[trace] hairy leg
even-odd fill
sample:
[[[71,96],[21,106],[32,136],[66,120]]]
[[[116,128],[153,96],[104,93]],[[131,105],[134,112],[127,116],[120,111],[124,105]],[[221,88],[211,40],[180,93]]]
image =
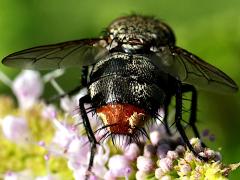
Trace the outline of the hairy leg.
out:
[[[196,156],[200,159],[206,161],[208,160],[206,158],[199,155],[198,154],[194,149],[192,145],[191,145],[187,136],[182,125],[181,126],[182,114],[182,87],[183,89],[181,82],[179,82],[181,81],[177,82],[176,93],[176,112],[175,119],[176,127],[183,140],[187,146],[193,153]]]

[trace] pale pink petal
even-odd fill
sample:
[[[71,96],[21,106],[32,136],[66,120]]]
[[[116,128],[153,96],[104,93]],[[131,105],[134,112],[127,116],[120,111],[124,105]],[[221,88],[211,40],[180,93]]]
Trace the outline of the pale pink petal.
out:
[[[124,155],[128,160],[132,161],[137,159],[137,155],[138,157],[140,153],[140,150],[137,144],[136,143],[132,143],[127,147],[126,148],[124,154]]]
[[[137,166],[138,170],[142,171],[147,173],[153,171],[155,166],[155,165],[154,161],[150,158],[145,157],[143,156],[139,156],[137,159]]]
[[[53,105],[47,105],[49,106],[45,106],[42,111],[42,116],[47,119],[52,119],[56,118],[57,114],[57,111],[55,106]]]
[[[6,137],[7,138],[12,141],[19,144],[25,144],[30,137],[29,128],[27,122],[24,118],[20,117],[12,116],[13,115],[8,115],[3,119],[1,123],[2,123],[2,128],[3,132]]]
[[[121,155],[116,155],[112,156],[109,160],[108,165],[109,169],[112,173],[114,177],[122,177],[126,176],[129,172],[129,169],[131,169],[128,159],[125,156]]]
[[[29,70],[25,70],[20,73],[13,82],[12,89],[13,87],[13,91],[17,98],[20,106],[21,108],[25,108],[26,109],[31,107],[37,102],[43,91],[43,83],[40,77],[40,74],[36,71]]]

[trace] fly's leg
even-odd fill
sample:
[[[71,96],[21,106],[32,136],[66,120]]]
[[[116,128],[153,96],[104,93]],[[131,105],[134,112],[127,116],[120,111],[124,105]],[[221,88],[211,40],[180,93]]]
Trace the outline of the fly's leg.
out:
[[[165,97],[167,98],[165,99],[163,107],[164,111],[164,116],[163,121],[165,128],[166,131],[169,136],[173,135],[172,134],[169,127],[168,120],[168,115],[169,111],[168,108],[171,101],[171,96],[169,95]]]
[[[90,153],[90,157],[87,171],[88,171],[86,175],[85,180],[88,180],[89,178],[94,161],[94,157],[97,149],[97,146],[96,146],[98,143],[96,139],[93,131],[90,124],[85,107],[84,106],[85,103],[91,103],[91,99],[89,95],[85,95],[79,99],[79,103],[80,111],[83,122],[84,127],[89,141],[90,142],[90,146],[91,150]],[[82,69],[81,82],[81,86],[83,87],[87,87],[88,82],[87,79],[89,67],[87,66],[83,66]]]
[[[190,150],[191,151],[192,151],[195,156],[202,160],[207,161],[207,159],[206,158],[199,155],[198,154],[194,149],[192,145],[191,145],[187,136],[181,123],[182,117],[182,87],[183,89],[181,82],[178,81],[177,83],[176,92],[176,112],[175,119],[176,127],[183,140],[187,146]]]
[[[87,137],[88,135],[88,141],[89,139],[91,149],[89,162],[88,167],[88,171],[86,175],[86,180],[88,179],[91,171],[92,165],[93,167],[94,158],[96,151],[96,146],[98,143],[94,135],[94,133],[91,127],[87,114],[86,110],[84,106],[85,103],[90,103],[90,99],[91,100],[89,95],[86,95],[79,99],[79,104],[81,116],[83,120],[83,124],[86,131]]]
[[[196,126],[196,124],[197,118],[196,120],[197,114],[197,92],[194,86],[186,84],[184,85],[182,85],[182,89],[183,93],[187,92],[191,92],[192,93],[191,102],[190,113],[189,124],[192,128],[193,132],[194,132],[195,136],[201,140],[200,135]],[[205,147],[207,146],[201,141],[202,146]]]

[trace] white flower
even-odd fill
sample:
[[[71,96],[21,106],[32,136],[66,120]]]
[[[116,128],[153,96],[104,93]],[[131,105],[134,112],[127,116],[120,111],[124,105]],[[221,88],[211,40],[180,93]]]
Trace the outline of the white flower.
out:
[[[154,170],[155,165],[154,161],[150,158],[142,156],[139,156],[137,159],[137,166],[138,170],[142,171],[147,173],[152,171],[153,170]]]
[[[74,109],[78,108],[77,107],[77,103],[76,105],[75,101],[74,101],[68,96],[66,96],[60,99],[60,105],[62,109],[66,112],[71,113],[69,114],[74,114]]]
[[[5,136],[10,140],[15,142],[16,143],[21,144],[25,144],[27,140],[28,140],[30,135],[29,133],[29,129],[27,123],[27,121],[23,118],[10,115],[7,115],[2,121],[2,129]]]
[[[104,166],[107,162],[109,158],[110,153],[110,149],[108,145],[107,145],[105,141],[101,146],[97,146],[97,151],[95,155],[94,162],[94,164],[98,164],[102,166]]]
[[[104,179],[107,180],[117,180],[116,176],[115,178],[111,171],[107,171],[104,176]]]
[[[61,178],[56,175],[54,175],[48,174],[50,175],[36,177],[35,180],[61,180]]]
[[[142,171],[138,170],[140,171],[137,171],[135,176],[136,178],[136,180],[146,180],[147,179],[147,175],[148,175],[146,172]]]
[[[165,175],[165,171],[164,173],[163,170],[161,168],[157,168],[156,170],[155,168],[155,176],[158,180],[159,179]]]
[[[87,170],[87,167],[81,166],[77,169],[74,169],[73,172],[74,179],[77,180],[85,179]]]
[[[167,153],[167,157],[173,160],[177,159],[179,157],[177,152],[176,151],[172,151],[170,149]]]
[[[137,159],[137,155],[138,157],[140,153],[140,150],[137,144],[135,143],[131,143],[125,150],[124,155],[128,160],[133,161]]]
[[[53,105],[48,105],[44,107],[42,111],[42,116],[47,119],[51,119],[56,118],[57,114],[57,111],[55,106]]]
[[[29,70],[25,70],[20,73],[13,82],[12,89],[18,100],[20,107],[26,109],[31,107],[35,104],[42,93],[43,91],[43,83],[38,72]]]
[[[9,172],[4,175],[4,180],[34,180],[34,178],[32,172],[29,170],[23,170],[25,171],[17,172]]]
[[[79,99],[84,96],[88,94],[87,88],[82,88],[77,94],[72,97],[66,96],[60,99],[60,105],[62,109],[66,112],[71,114],[74,115],[79,113]]]
[[[113,155],[109,160],[108,165],[109,169],[114,177],[122,177],[126,176],[131,172],[131,168],[130,164],[128,160],[125,156],[121,155]]]
[[[159,163],[159,167],[163,170],[162,171],[166,173],[170,171],[173,167],[173,163],[172,159],[171,159],[167,157],[166,158],[160,159]]]
[[[76,134],[76,132],[72,129],[66,125],[65,125],[57,120],[58,119],[54,119],[52,120],[56,129],[56,131],[52,141],[55,145],[56,144],[62,148],[67,149],[72,140],[75,138]]]
[[[81,166],[89,165],[88,164],[88,155],[90,151],[89,145],[87,137],[83,136],[79,138],[74,138],[69,145],[68,150],[67,148],[68,165],[70,169],[75,170],[73,169],[77,169]]]
[[[150,140],[153,145],[157,145],[160,140],[162,137],[161,138],[161,133],[160,132],[155,130],[155,131],[150,132]]]

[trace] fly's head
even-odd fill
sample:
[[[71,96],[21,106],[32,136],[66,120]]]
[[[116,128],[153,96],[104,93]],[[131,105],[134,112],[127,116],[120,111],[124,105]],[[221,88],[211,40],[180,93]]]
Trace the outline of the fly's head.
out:
[[[111,46],[109,48],[110,50],[116,48],[121,49],[128,53],[129,52],[141,50],[146,51],[150,50],[150,48],[154,47],[158,47],[162,45],[171,45],[175,44],[175,38],[173,32],[170,27],[160,21],[155,19],[151,17],[145,16],[131,15],[133,16],[128,16],[120,18],[114,21],[108,26],[107,31],[109,38],[109,42]]]

